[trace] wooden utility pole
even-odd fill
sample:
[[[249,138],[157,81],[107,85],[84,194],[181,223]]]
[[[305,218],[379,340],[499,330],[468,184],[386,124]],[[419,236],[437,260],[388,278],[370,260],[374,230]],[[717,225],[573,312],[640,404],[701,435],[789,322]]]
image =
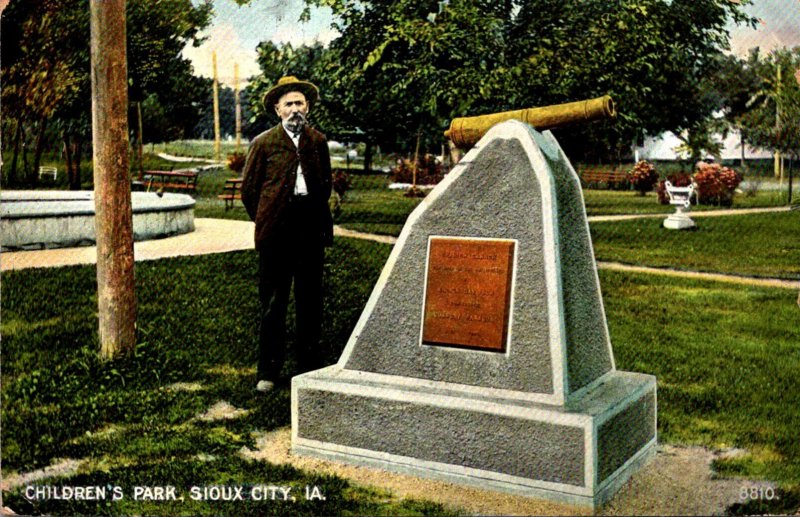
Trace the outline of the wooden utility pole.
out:
[[[97,254],[97,270],[100,355],[109,358],[134,347],[136,314],[131,196],[129,173],[126,39],[125,0],[90,0],[91,29],[91,71],[93,144]]]
[[[781,65],[777,64],[776,81],[776,120],[775,124],[777,132],[780,126],[781,114],[780,98],[781,90],[781,83],[782,79],[781,75]],[[774,151],[774,174],[776,178],[780,178],[781,187],[783,180],[783,161],[781,151]]]
[[[218,81],[216,51],[212,52],[213,76],[213,97],[214,119],[215,142],[214,145],[215,159],[220,162],[220,129],[219,106]]]
[[[236,145],[235,152],[239,154],[241,143],[241,114],[240,93],[238,81],[238,63],[234,63],[234,81],[235,103],[235,118],[236,140]]]
[[[140,181],[144,181],[143,156],[143,125],[142,118],[141,101],[137,102],[138,134],[138,144],[137,149],[138,156],[139,179]]]

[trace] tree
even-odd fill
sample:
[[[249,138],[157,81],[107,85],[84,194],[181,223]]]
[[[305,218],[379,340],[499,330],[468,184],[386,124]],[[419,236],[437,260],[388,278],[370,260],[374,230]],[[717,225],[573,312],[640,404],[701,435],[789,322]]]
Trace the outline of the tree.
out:
[[[20,143],[24,146],[26,127],[33,126],[37,132],[34,148],[34,168],[23,171],[24,175],[35,179],[44,143],[45,130],[49,122],[88,90],[88,75],[81,69],[81,65],[88,65],[88,42],[85,35],[81,38],[85,45],[80,52],[75,52],[75,26],[84,24],[88,30],[88,4],[83,12],[72,10],[61,13],[62,3],[51,0],[39,2],[14,2],[8,6],[2,19],[3,102],[4,118],[14,123],[13,157],[8,179],[11,184],[17,182],[16,165]]]
[[[727,22],[754,23],[742,12],[744,3],[725,0],[547,0],[490,2],[486,0],[402,0],[392,3],[345,0],[311,0],[311,4],[331,6],[340,21],[335,25],[342,36],[330,44],[339,65],[326,71],[350,118],[369,130],[410,137],[421,127],[426,143],[441,142],[440,129],[454,116],[557,103],[609,94],[617,101],[620,115],[615,124],[600,124],[572,129],[562,135],[567,147],[582,155],[602,154],[618,158],[642,128],[652,135],[669,129],[678,133],[712,114],[698,94],[699,80],[710,62],[727,47]],[[593,149],[583,142],[598,142]]]
[[[800,83],[797,77],[800,72],[800,46],[793,49],[783,49],[775,51],[762,60],[756,51],[751,56],[750,63],[761,82],[760,88],[751,98],[748,106],[752,108],[740,117],[744,135],[753,145],[800,159]]]
[[[22,142],[29,129],[36,129],[38,143],[35,155],[40,155],[46,127],[57,127],[61,132],[66,154],[70,188],[81,188],[80,161],[89,133],[89,114],[91,106],[89,63],[89,0],[43,0],[36,2],[12,0],[0,20],[3,90],[4,136],[13,135],[8,140]],[[129,0],[126,7],[128,26],[129,98],[136,102],[144,101],[149,95],[156,95],[160,105],[170,110],[176,127],[183,131],[190,130],[199,114],[199,101],[203,95],[199,79],[193,77],[191,64],[179,55],[187,42],[199,43],[198,32],[210,22],[211,0],[204,0],[194,5],[191,0]],[[15,177],[16,159],[10,165],[10,175]]]
[[[269,119],[258,101],[261,118],[254,116],[252,105],[257,103],[251,100],[251,89],[246,89],[240,93],[240,101],[242,108],[242,132],[245,137],[252,138],[269,127],[268,123]],[[201,115],[189,134],[197,138],[213,138],[214,132],[213,98],[210,86],[212,80],[206,79],[208,86],[205,97],[199,106]],[[220,125],[222,135],[235,135],[235,99],[234,90],[229,87],[223,86],[219,89]],[[256,97],[260,99],[261,95]]]
[[[310,80],[319,86],[322,92],[322,98],[314,107],[310,114],[311,119],[318,123],[321,119],[329,123],[331,118],[327,116],[329,104],[327,86],[323,69],[328,61],[325,56],[327,51],[320,42],[309,45],[301,45],[297,47],[287,44],[279,46],[270,41],[260,42],[257,48],[257,61],[262,73],[252,78],[245,90],[249,103],[249,109],[250,113],[249,122],[265,129],[278,121],[273,109],[263,106],[262,99],[267,90],[276,84],[281,77],[288,75],[293,75],[304,80]]]
[[[697,96],[700,105],[704,106],[711,113],[708,117],[696,120],[686,129],[685,133],[677,136],[684,142],[679,150],[686,153],[690,163],[696,163],[707,153],[720,158],[722,143],[715,137],[721,134],[724,140],[731,128],[741,128],[740,119],[748,111],[747,102],[759,88],[760,82],[753,68],[747,61],[732,55],[719,54],[711,59],[704,73],[700,78]],[[744,140],[742,140],[742,153],[744,153]]]

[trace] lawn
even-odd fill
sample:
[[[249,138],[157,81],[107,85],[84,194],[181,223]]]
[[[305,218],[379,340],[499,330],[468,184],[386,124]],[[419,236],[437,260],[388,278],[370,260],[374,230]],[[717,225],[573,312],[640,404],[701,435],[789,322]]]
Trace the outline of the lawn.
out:
[[[240,200],[234,201],[234,207],[226,210],[224,200],[219,199],[218,195],[223,194],[225,181],[230,178],[238,178],[239,174],[225,167],[219,169],[202,171],[198,177],[195,210],[195,217],[202,218],[216,218],[227,219],[250,220]]]
[[[189,157],[196,157],[206,159],[215,159],[215,153],[214,140],[181,140],[154,144],[149,144],[145,147],[152,153],[164,153],[176,156]],[[220,142],[220,157],[222,161],[226,160],[227,156],[237,151],[236,142],[224,140]],[[246,153],[249,144],[247,140],[243,140],[239,148],[239,152]]]
[[[422,198],[406,198],[403,191],[390,191],[387,186],[392,182],[387,175],[359,175],[353,174],[351,187],[346,194],[341,207],[341,212],[335,219],[336,223],[346,228],[364,232],[398,236],[406,218],[420,202]],[[635,191],[621,191],[584,189],[583,193],[588,216],[631,214],[668,214],[675,211],[673,206],[659,204],[655,193],[649,193],[645,196],[639,196]],[[735,196],[732,208],[755,208],[785,206],[787,194],[769,190],[760,190],[753,197],[742,193]],[[705,211],[718,210],[722,207],[707,205],[694,205],[691,211]]]
[[[587,215],[591,216],[602,215],[643,214],[668,214],[674,212],[675,208],[669,205],[663,205],[658,202],[655,192],[647,193],[644,197],[633,191],[584,189],[583,192]],[[751,196],[741,193],[736,193],[731,209],[772,207],[779,206],[785,206],[787,202],[786,192],[782,192],[770,190],[761,190]],[[693,205],[690,211],[697,211],[718,210],[723,207],[708,205]]]
[[[408,216],[423,198],[404,197],[405,191],[387,189],[392,180],[385,174],[350,174],[351,187],[345,194],[341,207],[341,212],[335,215],[334,222],[348,229],[370,233],[389,235],[399,235]]]
[[[68,179],[65,159],[57,154],[43,153],[40,165],[45,166],[53,166],[57,168],[57,177],[55,181],[48,177],[37,180],[36,188],[49,189],[68,189]],[[153,153],[144,152],[142,165],[144,170],[166,170],[188,168],[207,164],[204,162],[175,162],[163,159]],[[89,190],[93,189],[93,163],[91,155],[83,155],[80,166],[82,189]],[[6,150],[3,154],[3,179],[10,169],[11,153]],[[138,164],[135,160],[135,157],[131,157],[129,161],[129,168],[133,179],[137,179],[139,172]],[[17,175],[21,180],[22,168],[22,158],[19,157]],[[22,180],[20,188],[33,188],[33,183]],[[33,159],[32,153],[28,153],[28,160],[32,167]]]
[[[29,270],[4,274],[2,304],[2,366],[3,474],[34,470],[66,457],[87,460],[76,475],[46,482],[55,485],[121,486],[128,497],[120,501],[27,501],[18,490],[5,493],[4,504],[23,514],[105,514],[214,515],[219,513],[249,515],[388,514],[448,514],[439,504],[397,499],[388,493],[352,486],[342,479],[246,459],[238,453],[243,447],[256,449],[256,438],[273,429],[289,425],[289,389],[262,396],[254,396],[256,350],[257,260],[254,252],[235,253],[137,263],[136,267],[139,333],[138,345],[131,357],[100,363],[93,350],[96,338],[95,272],[92,266]],[[324,358],[332,364],[338,357],[388,254],[390,247],[339,238],[326,261],[326,324],[323,338]],[[131,500],[132,486],[173,485],[186,495],[191,485],[266,485],[292,486],[299,494],[304,486],[319,486],[327,501],[222,503],[195,501],[143,502]],[[221,399],[249,412],[238,419],[204,422],[194,418]]]
[[[697,444],[715,448],[739,447],[748,451],[744,456],[715,462],[714,468],[723,476],[741,476],[779,481],[786,490],[782,503],[790,506],[761,509],[750,506],[750,511],[793,512],[800,506],[800,357],[800,312],[795,291],[752,287],[717,282],[684,280],[655,275],[636,275],[601,270],[600,276],[611,337],[619,369],[655,374],[658,380],[659,440],[668,443]]]
[[[121,485],[128,492],[135,485],[173,485],[183,490],[192,485],[265,483],[296,487],[319,485],[328,501],[247,504],[189,501],[170,503],[136,502],[129,498],[103,506],[89,501],[28,502],[16,491],[7,492],[4,503],[20,513],[95,514],[215,514],[233,512],[245,514],[439,514],[446,510],[428,502],[395,500],[391,495],[350,485],[347,480],[245,459],[238,453],[243,447],[254,449],[259,435],[289,424],[289,391],[284,389],[263,397],[253,396],[257,298],[255,252],[242,252],[137,263],[139,344],[131,357],[103,363],[96,358],[95,280],[93,267],[26,270],[4,274],[2,289],[2,365],[3,473],[31,471],[64,457],[88,460],[76,476],[46,483],[76,485]],[[661,442],[744,448],[748,454],[716,465],[722,475],[760,477],[780,482],[788,501],[800,494],[800,444],[796,440],[800,421],[800,314],[792,291],[601,271],[601,282],[618,368],[655,374],[659,381],[659,433]],[[326,259],[324,357],[329,364],[337,360],[391,248],[387,245],[339,238]],[[249,412],[237,419],[203,422],[194,418],[220,400]]]
[[[602,260],[657,267],[672,267],[681,269],[800,280],[800,211],[785,212],[702,218],[696,218],[697,229],[693,231],[676,231],[663,228],[661,218],[649,218],[624,221],[590,223],[596,258]]]
[[[215,159],[214,140],[181,140],[147,145],[146,149],[153,153],[160,152],[177,156],[194,157],[209,159]],[[331,150],[332,165],[337,168],[344,168],[358,170],[363,170],[364,143],[354,146],[358,156],[349,158],[345,155],[348,150],[344,147],[338,147]],[[372,169],[394,166],[395,155],[382,155],[378,149],[374,149]],[[220,141],[220,157],[224,162],[228,155],[237,151],[235,141],[226,141]],[[249,145],[248,140],[242,140],[239,152],[246,153]]]
[[[350,188],[346,193],[339,212],[334,213],[334,222],[346,228],[370,233],[398,235],[408,215],[422,199],[418,198],[406,198],[403,191],[389,190],[388,185],[392,182],[387,174],[365,174],[355,171],[349,174]],[[222,193],[226,179],[238,175],[226,167],[218,170],[203,171],[198,178],[195,213],[196,217],[204,217],[245,220],[249,219],[240,201],[236,201],[233,209],[225,210],[224,202],[216,197]]]

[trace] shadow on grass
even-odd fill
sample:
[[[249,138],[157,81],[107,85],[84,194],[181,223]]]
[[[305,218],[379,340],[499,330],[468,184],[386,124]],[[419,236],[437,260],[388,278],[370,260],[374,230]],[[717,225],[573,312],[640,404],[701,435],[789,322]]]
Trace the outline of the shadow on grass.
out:
[[[2,368],[3,474],[33,471],[66,456],[83,460],[79,475],[45,481],[50,486],[121,486],[125,499],[93,501],[26,500],[21,486],[5,492],[4,503],[21,514],[176,514],[304,515],[353,513],[392,514],[446,513],[441,506],[422,502],[393,500],[393,496],[352,487],[342,479],[244,459],[238,453],[244,448],[254,448],[253,431],[269,431],[290,424],[290,393],[287,387],[265,395],[255,395],[257,287],[257,255],[249,251],[197,257],[185,257],[136,264],[139,344],[129,355],[104,363],[96,355],[96,288],[94,267],[74,267],[17,271],[3,274]],[[326,258],[324,356],[327,363],[336,362],[390,251],[390,246],[338,238]],[[250,486],[259,484],[291,486],[299,495],[306,485],[318,487],[327,500],[249,501],[239,503],[191,500],[190,486],[229,485]],[[185,496],[183,501],[133,501],[134,486],[174,486]],[[202,421],[196,417],[222,401],[241,412],[237,418]],[[288,347],[292,346],[294,333],[289,332]]]

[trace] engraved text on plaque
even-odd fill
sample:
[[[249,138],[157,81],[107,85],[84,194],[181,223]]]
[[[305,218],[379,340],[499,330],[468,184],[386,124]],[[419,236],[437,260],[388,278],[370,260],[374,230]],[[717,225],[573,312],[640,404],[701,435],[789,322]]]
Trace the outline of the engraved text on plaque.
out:
[[[514,241],[509,240],[430,237],[423,320],[422,339],[423,344],[462,347],[501,352],[505,351],[508,332],[514,249]]]

